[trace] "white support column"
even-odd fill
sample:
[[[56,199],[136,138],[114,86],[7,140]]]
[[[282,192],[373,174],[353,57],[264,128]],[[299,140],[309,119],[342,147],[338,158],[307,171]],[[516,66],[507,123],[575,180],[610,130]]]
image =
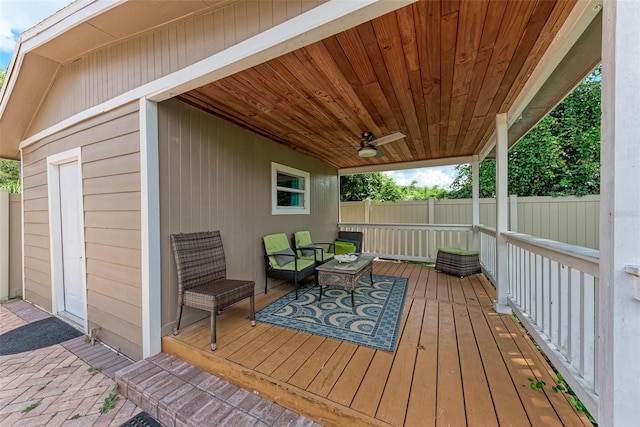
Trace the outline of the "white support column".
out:
[[[504,233],[508,231],[508,183],[507,179],[508,167],[508,158],[507,154],[508,146],[508,140],[507,115],[503,113],[496,115],[496,247],[496,299],[494,302],[494,309],[499,313],[508,314],[512,313],[507,300],[509,290],[508,277],[508,251],[506,239]]]
[[[159,174],[158,129],[158,104],[141,97],[139,114],[140,121],[141,203],[141,244],[142,266],[142,326],[143,358],[149,357],[161,351],[161,276],[160,237]]]
[[[9,216],[10,212],[9,203],[9,195],[8,191],[4,189],[0,189],[0,302],[9,299],[9,236],[10,232],[9,225]]]
[[[640,201],[638,189],[640,185],[640,122],[637,117],[640,110],[640,32],[637,27],[640,20],[640,4],[634,1],[622,1],[610,0],[603,3],[602,77],[601,178],[600,231],[600,277],[596,318],[598,319],[597,366],[598,424],[604,426],[625,426],[638,425],[640,414],[637,383],[640,376],[640,364],[637,359],[640,352],[640,301],[634,299],[632,287],[640,278],[633,274],[633,268],[625,273],[625,266],[640,265]]]
[[[472,158],[472,215],[473,237],[473,246],[474,250],[479,250],[480,246],[480,234],[476,227],[480,224],[479,195],[479,155],[473,155]]]

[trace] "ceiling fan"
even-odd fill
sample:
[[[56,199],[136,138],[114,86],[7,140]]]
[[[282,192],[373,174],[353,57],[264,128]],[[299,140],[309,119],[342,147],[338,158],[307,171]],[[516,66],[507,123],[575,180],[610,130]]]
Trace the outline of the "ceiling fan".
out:
[[[365,158],[374,157],[378,157],[381,155],[377,148],[382,145],[401,139],[405,137],[404,133],[398,132],[391,134],[375,139],[373,133],[366,131],[361,134],[360,148],[358,151],[358,156]]]

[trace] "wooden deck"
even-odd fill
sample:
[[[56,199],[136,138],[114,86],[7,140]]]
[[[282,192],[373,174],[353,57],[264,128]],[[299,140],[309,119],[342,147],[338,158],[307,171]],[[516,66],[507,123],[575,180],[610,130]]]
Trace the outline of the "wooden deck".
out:
[[[590,426],[589,421],[572,407],[561,393],[555,393],[551,387],[556,384],[554,373],[512,316],[496,314],[491,307],[495,291],[482,274],[462,279],[440,273],[431,268],[412,264],[392,262],[375,262],[374,273],[410,278],[396,352],[392,353],[260,323],[253,329],[247,320],[248,302],[232,307],[218,318],[218,351],[209,351],[209,323],[207,319],[184,329],[178,337],[164,336],[162,350],[326,425],[436,426],[493,425],[508,426]],[[256,310],[293,289],[290,285],[284,285],[256,297]],[[547,383],[542,389],[531,389],[529,378]]]

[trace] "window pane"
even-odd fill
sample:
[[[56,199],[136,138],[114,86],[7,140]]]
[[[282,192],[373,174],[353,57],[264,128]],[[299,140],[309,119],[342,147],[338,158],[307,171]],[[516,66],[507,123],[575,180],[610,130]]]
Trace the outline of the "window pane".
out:
[[[278,207],[304,207],[304,194],[298,193],[293,193],[285,191],[278,191],[277,193]]]
[[[304,190],[305,187],[304,178],[287,174],[281,172],[277,172],[277,186],[282,187],[295,189]]]

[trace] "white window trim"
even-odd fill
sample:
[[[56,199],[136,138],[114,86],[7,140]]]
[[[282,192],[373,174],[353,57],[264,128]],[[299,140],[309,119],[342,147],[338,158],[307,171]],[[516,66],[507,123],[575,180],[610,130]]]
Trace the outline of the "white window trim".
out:
[[[272,199],[272,215],[291,215],[310,214],[310,173],[287,166],[272,162],[271,167],[272,183],[271,181]],[[305,186],[304,190],[298,190],[287,188],[282,188],[282,190],[294,192],[304,193],[304,207],[286,207],[278,206],[277,201],[277,194],[278,190],[277,181],[277,173],[280,172],[296,176],[303,177],[305,181]]]

